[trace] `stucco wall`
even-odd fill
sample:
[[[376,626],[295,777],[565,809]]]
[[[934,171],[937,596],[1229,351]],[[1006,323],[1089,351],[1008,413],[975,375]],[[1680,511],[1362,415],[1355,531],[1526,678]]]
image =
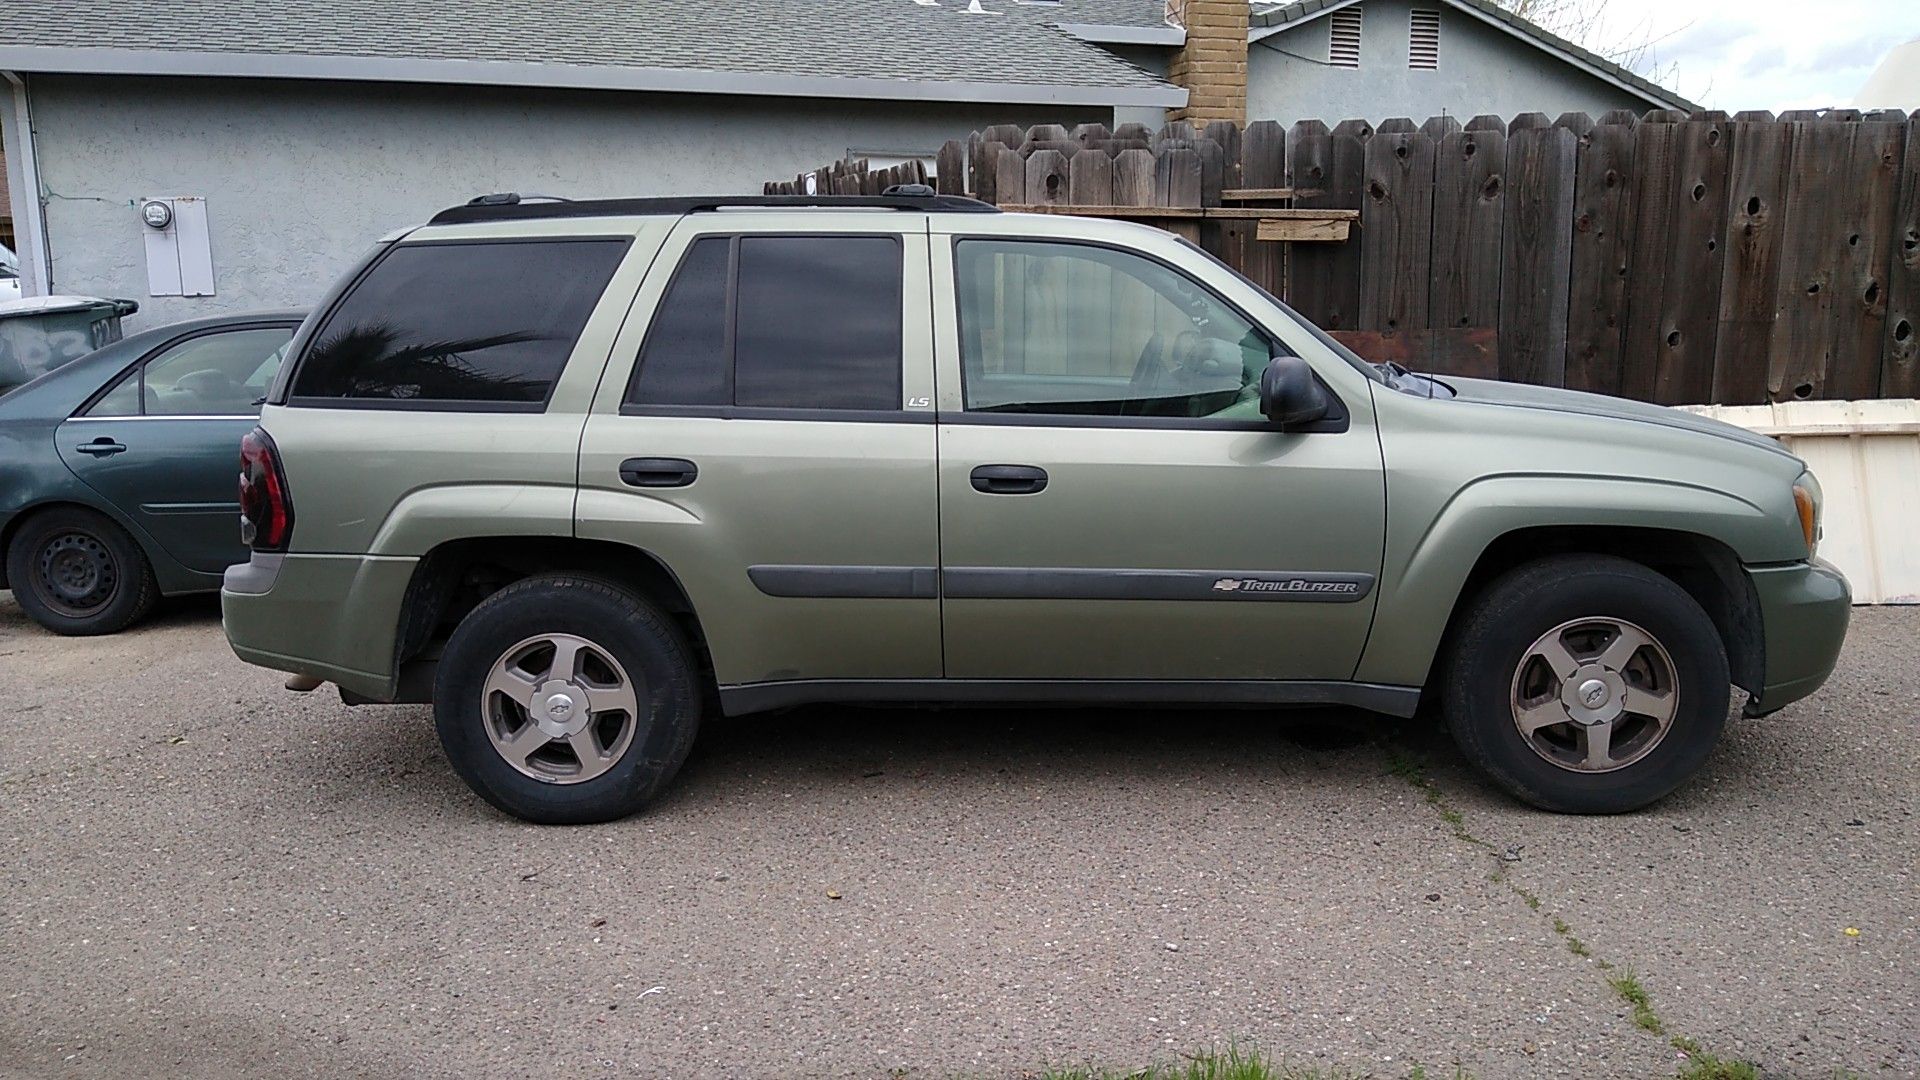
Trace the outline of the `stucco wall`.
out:
[[[41,76],[31,86],[55,290],[135,298],[143,309],[127,323],[135,328],[221,311],[312,303],[342,269],[379,236],[483,192],[511,190],[576,197],[758,192],[763,181],[826,164],[853,149],[876,152],[929,151],[986,124],[1111,121],[1113,110],[702,97],[568,91],[475,90],[425,86],[249,80],[121,79]],[[148,296],[142,233],[133,200],[163,194],[207,197],[218,295],[190,299]]]
[[[1360,67],[1348,68],[1327,65],[1331,16],[1324,16],[1251,45],[1249,60],[1249,118],[1292,121],[1319,118],[1331,124],[1350,117],[1374,121],[1403,116],[1419,121],[1444,112],[1464,120],[1485,112],[1508,118],[1520,112],[1542,112],[1551,117],[1576,109],[1596,116],[1615,107],[1644,111],[1657,105],[1562,62],[1533,45],[1447,5],[1424,5],[1442,12],[1438,70],[1414,70],[1407,66],[1411,4],[1389,0],[1367,0],[1363,6]]]

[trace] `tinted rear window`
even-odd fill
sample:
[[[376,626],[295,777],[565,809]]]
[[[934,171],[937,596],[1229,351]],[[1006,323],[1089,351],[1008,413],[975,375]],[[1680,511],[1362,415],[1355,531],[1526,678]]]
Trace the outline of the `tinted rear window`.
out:
[[[657,310],[626,398],[628,404],[822,410],[900,410],[902,397],[903,267],[901,244],[895,236],[709,236],[690,246]]]
[[[544,402],[629,243],[625,239],[583,240],[395,245],[353,288],[316,333],[292,380],[291,397],[536,405]]]

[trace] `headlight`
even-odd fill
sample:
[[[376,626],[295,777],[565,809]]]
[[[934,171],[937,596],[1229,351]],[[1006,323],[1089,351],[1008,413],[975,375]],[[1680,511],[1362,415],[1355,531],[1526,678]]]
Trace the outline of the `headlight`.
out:
[[[1802,474],[1795,482],[1793,488],[1793,498],[1807,548],[1809,558],[1815,553],[1821,534],[1821,524],[1820,520],[1822,497],[1821,489],[1815,476],[1809,471]]]

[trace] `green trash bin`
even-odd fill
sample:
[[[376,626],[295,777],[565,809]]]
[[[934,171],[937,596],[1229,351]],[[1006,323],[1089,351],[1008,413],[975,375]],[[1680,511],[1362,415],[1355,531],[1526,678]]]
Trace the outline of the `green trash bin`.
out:
[[[121,338],[120,319],[139,310],[137,301],[68,295],[0,301],[0,394]]]

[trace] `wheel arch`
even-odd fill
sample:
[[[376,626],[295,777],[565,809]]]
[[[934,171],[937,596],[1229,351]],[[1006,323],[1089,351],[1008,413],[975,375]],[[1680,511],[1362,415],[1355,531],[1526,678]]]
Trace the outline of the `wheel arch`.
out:
[[[28,522],[44,514],[64,509],[75,509],[101,514],[128,533],[156,575],[156,581],[163,594],[175,592],[169,585],[190,572],[176,562],[134,521],[118,508],[104,500],[94,501],[74,496],[70,493],[61,493],[21,506],[0,525],[0,588],[11,588],[7,575],[7,564],[13,543],[19,532]]]
[[[1681,586],[1701,607],[1712,621],[1725,649],[1733,684],[1755,695],[1764,684],[1765,640],[1758,595],[1737,554],[1721,540],[1699,533],[1640,526],[1537,525],[1513,529],[1494,537],[1481,551],[1447,607],[1444,630],[1425,659],[1425,676],[1420,682],[1430,690],[1435,685],[1433,665],[1439,661],[1465,610],[1500,576],[1527,563],[1559,555],[1582,554],[1616,556],[1640,564]]]
[[[488,596],[517,581],[544,573],[584,574],[609,580],[650,601],[676,620],[695,650],[704,676],[711,677],[712,665],[707,640],[687,590],[672,569],[653,552],[623,543],[566,536],[501,535],[452,539],[435,545],[419,560],[407,586],[395,640],[396,701],[425,701],[438,646],[457,622]]]

